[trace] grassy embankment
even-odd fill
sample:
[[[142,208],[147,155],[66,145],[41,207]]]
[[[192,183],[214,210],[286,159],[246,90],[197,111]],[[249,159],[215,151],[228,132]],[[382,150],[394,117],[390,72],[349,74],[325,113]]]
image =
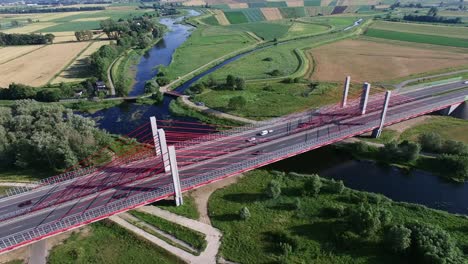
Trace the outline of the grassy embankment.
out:
[[[184,104],[183,104],[178,100],[174,100],[169,104],[169,109],[171,113],[177,116],[187,116],[191,117],[196,118],[202,122],[208,124],[215,125],[213,126],[219,125],[221,130],[223,125],[226,126],[237,126],[242,125],[242,123],[235,121],[227,119],[223,119],[216,116],[198,111],[199,110],[192,109]]]
[[[447,140],[451,139],[452,140],[460,141],[468,144],[468,134],[465,132],[468,131],[468,121],[452,117],[444,116],[431,116],[430,118],[425,120],[420,123],[413,126],[407,129],[401,133],[397,131],[390,128],[384,129],[381,137],[377,139],[370,139],[366,138],[365,140],[373,142],[382,143],[387,143],[393,140],[403,141],[404,140],[417,141],[419,136],[425,133],[435,132],[441,135],[443,139]]]
[[[184,202],[184,204],[180,206],[174,206],[175,202],[171,200],[164,200],[151,204],[160,208],[166,210],[179,215],[192,219],[197,220],[199,219],[199,213],[196,207],[195,201],[193,197],[186,193],[187,194],[183,196]]]
[[[48,263],[52,264],[59,263],[138,263],[183,263],[177,257],[170,254],[144,240],[140,239],[124,230],[124,229],[109,222],[99,222],[87,226],[91,229],[89,234],[74,233],[61,245],[54,247],[50,252],[48,259]]]
[[[209,204],[209,210],[213,225],[223,231],[223,238],[220,254],[226,259],[240,263],[272,263],[282,260],[290,263],[407,263],[407,259],[395,255],[389,252],[387,247],[382,245],[382,230],[367,238],[358,236],[353,239],[346,241],[337,235],[347,229],[346,216],[331,216],[327,213],[330,208],[352,208],[363,202],[368,202],[373,209],[387,209],[392,214],[392,224],[402,224],[416,221],[440,227],[449,233],[460,248],[464,249],[468,248],[468,235],[465,231],[468,227],[468,221],[462,217],[416,205],[393,202],[381,195],[373,194],[346,189],[342,194],[331,193],[322,189],[317,197],[313,197],[301,195],[304,185],[304,177],[290,176],[277,177],[266,171],[258,170],[248,174],[237,183],[216,192],[212,195]],[[281,183],[281,196],[275,200],[267,198],[264,190],[273,178]],[[279,243],[285,240],[295,246],[286,258]],[[245,221],[240,220],[238,211],[246,205],[252,217]],[[295,210],[296,200],[299,200],[300,208]],[[329,181],[322,179],[325,188]]]
[[[203,251],[206,245],[205,235],[196,231],[164,219],[150,214],[137,211],[130,211],[129,213],[135,217],[158,229],[175,237],[187,243],[200,252]]]
[[[212,61],[225,55],[247,47],[254,44],[256,40],[246,33],[224,27],[217,27],[213,26],[199,25],[193,32],[189,39],[185,42],[174,52],[171,64],[167,67],[164,67],[160,69],[169,79],[174,80]]]

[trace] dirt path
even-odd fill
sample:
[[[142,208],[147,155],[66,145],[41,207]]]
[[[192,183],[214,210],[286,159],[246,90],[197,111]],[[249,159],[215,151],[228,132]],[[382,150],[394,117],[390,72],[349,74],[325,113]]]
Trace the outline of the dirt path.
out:
[[[199,188],[191,192],[190,196],[191,195],[194,199],[200,216],[199,221],[206,224],[211,225],[211,222],[209,217],[208,206],[208,202],[210,197],[212,193],[219,189],[223,188],[237,182],[242,175],[235,176],[230,177],[220,181],[216,182],[210,184]]]

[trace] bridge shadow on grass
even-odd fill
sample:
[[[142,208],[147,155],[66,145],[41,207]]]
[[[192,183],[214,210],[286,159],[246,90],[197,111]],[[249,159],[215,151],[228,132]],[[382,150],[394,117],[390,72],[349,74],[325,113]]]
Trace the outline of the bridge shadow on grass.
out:
[[[240,193],[238,194],[227,194],[222,197],[225,200],[238,203],[242,203],[259,202],[264,201],[268,199],[264,194],[260,193]]]
[[[224,215],[219,215],[211,216],[210,218],[217,221],[229,222],[232,221],[241,220],[239,215],[237,214],[222,214]]]

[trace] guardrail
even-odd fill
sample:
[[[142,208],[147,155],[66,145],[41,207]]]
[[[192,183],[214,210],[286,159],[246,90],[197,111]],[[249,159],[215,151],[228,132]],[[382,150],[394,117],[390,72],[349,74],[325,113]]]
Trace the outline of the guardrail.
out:
[[[102,219],[114,214],[134,208],[155,201],[173,194],[174,190],[172,184],[166,184],[150,192],[142,193],[98,207],[79,213],[65,217],[57,221],[45,224],[16,233],[0,239],[0,252],[8,250],[70,229]],[[329,134],[325,136],[317,138],[309,138],[302,143],[296,144],[282,149],[276,152],[257,156],[257,159],[250,159],[222,168],[211,171],[191,178],[183,179],[181,185],[184,191],[201,186],[222,178],[257,168],[275,161],[283,159],[316,148],[339,141],[345,138],[351,137],[378,128],[380,120],[377,119],[373,121]],[[457,103],[462,102],[465,98],[452,98],[436,104],[424,105],[409,110],[405,109],[403,111],[388,115],[386,124],[390,124],[413,117],[444,108]]]

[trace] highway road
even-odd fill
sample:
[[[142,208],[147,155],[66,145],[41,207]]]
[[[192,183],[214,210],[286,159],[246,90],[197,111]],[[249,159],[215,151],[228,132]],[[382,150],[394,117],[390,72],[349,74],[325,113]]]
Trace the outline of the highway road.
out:
[[[208,172],[215,172],[224,166],[239,164],[239,171],[251,169],[242,167],[247,160],[255,160],[294,145],[310,141],[327,143],[328,136],[338,132],[362,127],[363,131],[370,128],[373,123],[380,119],[381,107],[383,103],[383,96],[377,96],[368,104],[368,114],[361,116],[357,103],[344,109],[333,109],[322,112],[310,111],[278,119],[271,123],[266,123],[250,131],[243,131],[231,136],[185,148],[178,149],[177,153],[181,180],[183,188],[190,187],[190,183],[194,178],[201,177]],[[124,199],[171,185],[172,178],[170,174],[161,172],[163,167],[160,158],[154,157],[135,162],[126,163],[121,160],[112,163],[95,173],[56,185],[48,186],[19,195],[5,198],[0,200],[0,216],[5,216],[14,211],[19,209],[18,204],[27,201],[31,201],[31,205],[22,208],[34,208],[35,211],[0,222],[0,238],[31,228],[53,222],[66,216],[80,213],[115,201]],[[468,95],[467,85],[460,82],[407,92],[403,94],[392,96],[391,103],[386,119],[392,122],[391,118],[421,106],[432,105],[455,98],[462,98]],[[264,129],[272,129],[274,132],[266,136],[258,136],[257,133]],[[255,143],[245,141],[252,136],[257,138]]]

